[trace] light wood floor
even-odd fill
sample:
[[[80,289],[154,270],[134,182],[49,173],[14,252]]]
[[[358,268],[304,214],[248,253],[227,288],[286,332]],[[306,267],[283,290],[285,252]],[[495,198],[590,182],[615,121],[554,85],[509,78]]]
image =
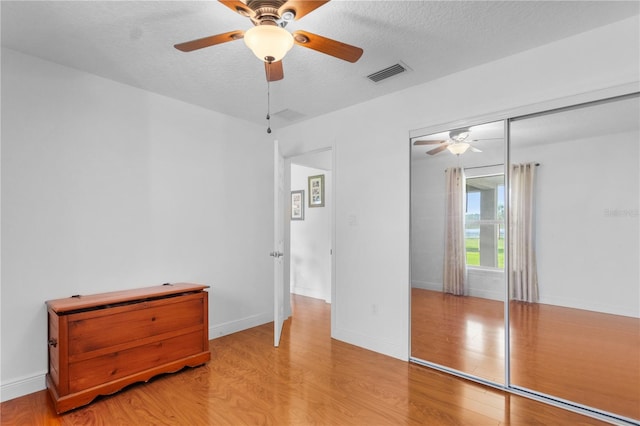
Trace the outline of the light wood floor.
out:
[[[322,301],[300,296],[292,296],[293,318],[286,322],[280,348],[273,348],[273,324],[268,324],[211,341],[212,360],[204,366],[157,378],[149,382],[134,385],[114,395],[100,398],[89,405],[60,416],[55,415],[45,390],[0,404],[2,425],[260,425],[526,425],[533,424],[556,425],[602,425],[599,421],[557,408],[495,390],[422,367],[365,350],[330,338],[330,307]]]
[[[640,319],[542,304],[511,302],[510,312],[511,360],[511,383],[557,397],[631,418],[640,420]],[[427,290],[412,289],[412,356],[504,383],[504,306],[502,302],[474,297],[460,297]]]

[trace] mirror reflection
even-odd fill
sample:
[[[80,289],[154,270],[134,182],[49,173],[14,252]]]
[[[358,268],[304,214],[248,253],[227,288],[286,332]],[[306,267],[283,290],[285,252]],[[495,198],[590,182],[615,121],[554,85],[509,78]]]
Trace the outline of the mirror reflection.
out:
[[[511,343],[511,384],[634,419],[640,419],[640,353],[639,192],[639,124],[640,111],[638,97],[622,99],[512,121],[510,128],[511,164],[539,163],[530,188],[531,204],[521,207],[531,213],[528,218],[518,215],[519,201],[513,198],[519,183],[512,179],[511,210],[513,223],[529,221],[530,235],[511,236],[511,248],[517,244],[521,252],[531,243],[533,259],[523,260],[510,250],[510,263],[529,262],[529,266],[512,271],[510,313]]]
[[[507,386],[527,390],[634,421],[640,420],[640,135],[640,100],[634,95],[510,120],[509,185],[505,185],[503,121],[412,138],[411,187],[411,306],[411,357]],[[509,348],[505,348],[504,297],[509,299]],[[510,360],[510,378],[505,382],[505,352]]]
[[[412,138],[411,191],[411,280],[412,285],[411,356],[495,382],[504,382],[504,354],[505,350],[504,315],[505,276],[504,271],[505,204],[504,153],[504,123],[501,121],[463,128]]]

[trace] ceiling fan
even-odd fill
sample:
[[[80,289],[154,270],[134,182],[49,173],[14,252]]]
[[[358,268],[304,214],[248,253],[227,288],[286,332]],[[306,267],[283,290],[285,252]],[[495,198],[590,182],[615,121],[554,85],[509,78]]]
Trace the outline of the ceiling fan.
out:
[[[426,152],[426,154],[433,155],[437,154],[447,149],[453,154],[458,155],[462,154],[469,150],[473,152],[482,152],[481,150],[472,146],[467,140],[470,135],[470,128],[461,128],[449,132],[449,139],[445,140],[419,140],[414,142],[414,146],[425,145],[439,145],[439,146]],[[472,141],[477,141],[477,139]]]
[[[309,32],[299,30],[291,33],[284,28],[288,23],[301,18],[328,2],[330,0],[218,0],[224,5],[243,16],[248,17],[255,26],[246,31],[237,30],[198,39],[174,45],[176,49],[187,52],[231,41],[242,39],[258,58],[264,61],[267,82],[280,80],[284,77],[282,59],[294,44],[314,50],[352,63],[357,61],[364,52],[361,48],[353,46]]]

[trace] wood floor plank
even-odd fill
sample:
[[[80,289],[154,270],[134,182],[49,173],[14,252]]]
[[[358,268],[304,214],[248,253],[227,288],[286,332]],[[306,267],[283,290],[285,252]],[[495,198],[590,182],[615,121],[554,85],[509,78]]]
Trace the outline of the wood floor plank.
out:
[[[0,409],[1,425],[110,425],[330,425],[479,425],[566,424],[602,425],[600,421],[473,383],[423,367],[359,348],[330,338],[330,306],[319,300],[298,296],[292,296],[294,316],[286,322],[280,347],[273,348],[273,324],[267,324],[210,341],[212,360],[202,367],[186,369],[176,374],[163,375],[145,383],[133,385],[116,394],[99,398],[90,405],[56,416],[45,390],[2,403]]]
[[[551,305],[511,302],[510,311],[511,384],[634,419],[640,419],[640,319]],[[500,383],[504,383],[504,340],[502,302],[474,297],[463,297],[414,288],[412,292],[412,356],[479,376]]]

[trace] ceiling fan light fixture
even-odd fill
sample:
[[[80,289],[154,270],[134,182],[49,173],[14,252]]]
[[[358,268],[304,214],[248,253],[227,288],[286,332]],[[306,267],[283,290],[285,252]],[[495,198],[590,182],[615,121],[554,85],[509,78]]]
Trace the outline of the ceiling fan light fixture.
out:
[[[292,34],[283,28],[272,25],[260,25],[251,28],[244,33],[244,42],[261,61],[268,62],[276,62],[282,60],[286,54],[292,47],[294,43]]]
[[[447,148],[452,154],[458,155],[463,154],[469,149],[470,146],[471,145],[465,142],[458,142],[448,145]]]
[[[458,142],[462,142],[469,137],[470,133],[469,129],[457,129],[459,130],[454,130],[449,132],[450,139],[454,140]]]

